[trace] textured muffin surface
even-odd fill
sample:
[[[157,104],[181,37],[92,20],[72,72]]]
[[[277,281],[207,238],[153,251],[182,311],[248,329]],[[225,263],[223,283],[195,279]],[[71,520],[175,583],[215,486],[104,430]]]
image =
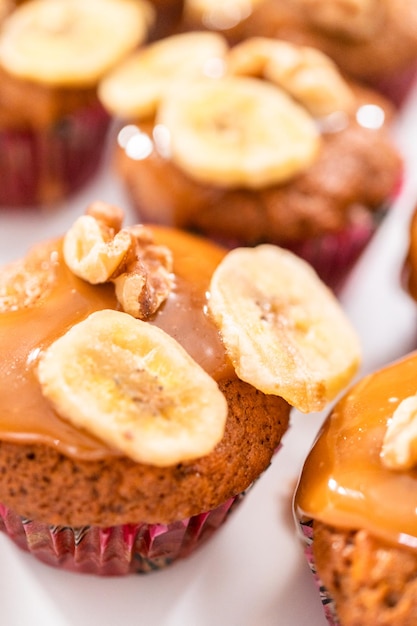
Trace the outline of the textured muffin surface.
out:
[[[68,457],[48,446],[32,444],[21,445],[8,442],[0,442],[0,471],[3,477],[0,489],[0,500],[24,516],[54,524],[82,525],[87,524],[107,526],[133,522],[140,520],[152,523],[165,523],[186,518],[202,511],[209,510],[249,487],[267,467],[288,425],[289,407],[283,399],[265,395],[246,384],[236,379],[223,381],[219,384],[228,399],[229,413],[225,434],[221,442],[212,453],[198,460],[166,468],[158,468],[148,465],[135,463],[125,457],[110,458],[92,461],[79,460]]]
[[[336,602],[338,615],[343,626],[360,626],[364,624],[377,624],[381,626],[407,626],[415,623],[417,619],[417,555],[412,551],[385,543],[377,539],[364,530],[354,531],[339,529],[315,522],[313,547],[316,565],[320,572],[320,576],[327,589]]]

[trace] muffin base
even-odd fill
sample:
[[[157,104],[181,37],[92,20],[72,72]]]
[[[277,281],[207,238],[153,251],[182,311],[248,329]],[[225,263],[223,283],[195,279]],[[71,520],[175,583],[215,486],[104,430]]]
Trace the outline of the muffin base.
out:
[[[326,618],[331,626],[347,625],[354,626],[368,624],[408,626],[416,623],[417,609],[416,593],[417,589],[417,556],[415,551],[401,544],[389,543],[373,535],[365,529],[338,529],[317,521],[313,522],[302,521],[300,527],[305,539],[305,551],[308,562],[319,590]]]
[[[241,501],[246,492],[234,497],[212,510],[169,524],[149,524],[145,523],[127,524],[106,528],[94,526],[86,526],[75,528],[67,526],[52,526],[22,517],[0,503],[0,530],[6,533],[19,548],[29,552],[39,560],[50,566],[73,572],[101,576],[119,576],[135,573],[142,574],[161,569],[180,559],[187,557],[209,539]]]
[[[417,63],[416,63],[408,67],[387,78],[374,81],[370,86],[378,91],[390,100],[397,108],[401,108],[414,87],[417,87]]]
[[[50,205],[64,199],[69,195],[82,187],[96,171],[101,161],[110,121],[110,117],[98,102],[65,116],[51,126],[43,129],[29,128],[0,129],[0,175],[2,182],[0,189],[0,205],[11,207],[43,205]]]

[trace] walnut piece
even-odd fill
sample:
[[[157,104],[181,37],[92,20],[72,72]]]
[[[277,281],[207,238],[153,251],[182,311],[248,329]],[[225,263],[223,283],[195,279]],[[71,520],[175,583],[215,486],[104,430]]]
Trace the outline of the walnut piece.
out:
[[[166,246],[155,245],[151,230],[141,225],[121,229],[124,214],[120,208],[101,202],[95,202],[87,208],[86,214],[77,219],[64,238],[63,250],[65,262],[74,274],[92,284],[101,284],[105,282],[113,282],[115,286],[116,296],[123,310],[136,318],[146,319],[153,315],[168,296],[173,286],[172,268],[173,262],[171,251]]]
[[[151,231],[143,226],[134,226],[130,230],[134,243],[133,256],[127,264],[125,271],[112,277],[112,281],[115,285],[116,295],[124,311],[137,318],[145,319],[151,316],[167,298],[173,286],[172,270],[173,262],[171,251],[165,246],[154,244]]]
[[[381,461],[387,468],[395,470],[409,470],[417,465],[417,394],[406,398],[397,407],[389,421],[383,442],[381,453]]]

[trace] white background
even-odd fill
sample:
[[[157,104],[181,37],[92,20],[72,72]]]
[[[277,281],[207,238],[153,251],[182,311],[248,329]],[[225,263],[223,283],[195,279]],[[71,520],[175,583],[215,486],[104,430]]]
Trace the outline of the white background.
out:
[[[107,579],[63,572],[44,565],[14,546],[8,538],[0,533],[0,623],[5,626],[113,626],[117,624],[154,626],[326,626],[318,596],[294,528],[291,510],[291,497],[304,458],[324,417],[320,414],[307,416],[294,414],[291,427],[284,439],[284,445],[271,466],[227,523],[209,543],[187,560],[173,565],[164,571],[146,575]],[[400,272],[408,240],[408,221],[417,196],[417,144],[417,84],[399,116],[395,131],[395,138],[405,157],[406,179],[402,193],[380,230],[356,267],[341,297],[341,301],[362,339],[364,355],[362,373],[370,371],[414,349],[417,345],[416,307],[400,285]],[[62,233],[92,200],[98,199],[127,205],[119,184],[112,176],[108,155],[99,174],[90,185],[68,203],[52,212],[0,210],[0,264],[23,255],[31,243]],[[135,217],[127,211],[127,223],[133,223]]]

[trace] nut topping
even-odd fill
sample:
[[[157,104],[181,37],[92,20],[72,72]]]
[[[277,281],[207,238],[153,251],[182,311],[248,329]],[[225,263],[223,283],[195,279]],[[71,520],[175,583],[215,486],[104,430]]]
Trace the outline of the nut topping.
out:
[[[389,421],[383,442],[381,453],[381,459],[383,464],[388,468],[394,470],[407,470],[412,468],[417,465],[417,394],[406,398],[399,404]]]
[[[151,316],[168,296],[172,288],[172,255],[168,248],[154,244],[152,232],[141,225],[122,229],[123,213],[119,208],[102,202],[96,202],[88,207],[85,215],[78,218],[65,236],[63,249],[65,262],[74,274],[92,284],[114,282],[117,298],[124,311],[137,318],[145,319]]]

